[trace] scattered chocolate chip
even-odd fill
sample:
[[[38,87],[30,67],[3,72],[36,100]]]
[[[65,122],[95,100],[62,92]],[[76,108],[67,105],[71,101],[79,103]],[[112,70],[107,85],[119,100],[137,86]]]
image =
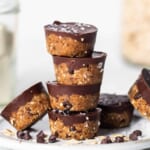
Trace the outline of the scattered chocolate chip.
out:
[[[45,137],[47,137],[47,136],[42,130],[37,134],[36,139],[37,143],[45,143]]]
[[[45,139],[41,137],[37,137],[37,140],[36,138],[37,143],[45,143]]]
[[[115,141],[113,141],[119,143],[124,142],[124,137],[122,136],[117,136],[116,138],[115,136]]]
[[[43,138],[47,137],[47,135],[41,130],[37,135],[37,137],[42,137]]]
[[[32,137],[29,132],[30,131],[18,131],[17,133],[17,137],[20,139],[28,140],[32,139]]]
[[[129,139],[133,141],[134,141],[138,140],[138,136],[135,134],[131,133],[129,136]]]
[[[72,103],[71,105],[68,101],[64,101],[63,104],[63,106],[67,109],[65,110],[70,110],[72,107]]]
[[[54,21],[53,24],[58,25],[62,24],[61,23],[60,21]]]
[[[137,100],[138,99],[142,96],[139,92],[135,94],[134,99]]]
[[[133,134],[136,134],[138,136],[142,136],[142,131],[140,130],[137,130],[133,131]]]
[[[129,139],[134,141],[137,140],[138,140],[138,136],[142,136],[142,131],[138,130],[133,131],[129,136]]]
[[[112,143],[112,141],[110,137],[108,136],[105,137],[107,138],[102,139],[101,144],[107,144]]]
[[[59,113],[59,111],[60,110],[56,109],[51,110],[56,113]]]
[[[50,136],[48,141],[50,142],[48,143],[53,143],[57,142],[57,137],[54,135],[52,135]]]
[[[71,126],[70,129],[70,131],[76,131],[76,128],[73,126]]]

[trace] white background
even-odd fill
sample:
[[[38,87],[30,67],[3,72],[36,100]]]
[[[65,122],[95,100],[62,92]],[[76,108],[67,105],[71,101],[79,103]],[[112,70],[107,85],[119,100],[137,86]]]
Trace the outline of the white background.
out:
[[[17,66],[18,81],[17,92],[19,92],[25,88],[41,80],[45,82],[49,80],[54,80],[54,73],[52,60],[50,55],[47,53],[45,41],[45,36],[43,26],[47,24],[51,23],[55,20],[58,20],[66,22],[69,21],[73,21],[87,23],[92,24],[98,27],[99,31],[98,32],[95,48],[96,51],[102,51],[107,52],[108,55],[105,66],[104,77],[102,88],[102,92],[121,93],[127,93],[130,87],[139,75],[141,68],[137,67],[127,64],[124,61],[122,56],[121,39],[122,12],[123,0],[20,0],[20,7],[18,33],[18,47],[17,56],[18,68]]]

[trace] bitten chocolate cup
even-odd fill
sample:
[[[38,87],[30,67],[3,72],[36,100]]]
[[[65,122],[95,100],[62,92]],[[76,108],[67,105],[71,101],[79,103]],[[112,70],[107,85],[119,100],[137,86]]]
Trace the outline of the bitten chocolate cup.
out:
[[[47,111],[49,107],[49,99],[48,95],[45,90],[41,82],[39,82],[26,90],[21,94],[17,97],[5,107],[1,113],[1,116],[5,118],[8,122],[18,130],[23,130],[29,127],[42,117]]]
[[[65,85],[59,84],[56,82],[47,82],[47,86],[49,93],[50,100],[50,104],[52,109],[56,109],[64,111],[64,110],[69,111],[85,111],[96,108],[97,106],[98,100],[99,98],[100,84],[88,85],[81,85],[75,86],[77,85]]]
[[[100,120],[102,129],[103,128],[119,128],[129,126],[130,123],[132,119],[133,113],[133,106],[131,104],[127,95],[123,95],[109,94],[101,94],[98,105],[98,107],[102,109],[101,120]]]
[[[54,64],[56,78],[58,83],[68,85],[87,85],[101,83],[102,81],[103,74],[105,61],[106,57],[106,53],[102,52],[93,52],[92,56],[91,57],[81,58],[71,58],[65,57],[53,56],[53,60]]]
[[[54,110],[50,110],[48,113],[49,117],[50,127],[52,134],[54,134],[58,135],[59,138],[66,139],[72,139],[81,140],[93,138],[98,133],[100,124],[99,120],[101,112],[101,109],[95,109],[95,110],[88,112],[83,112],[71,113],[67,114],[63,112],[61,112]]]
[[[71,57],[85,57],[90,56],[94,48],[96,39],[97,30],[98,30],[95,26],[87,24],[81,23],[71,22],[63,23],[55,20],[53,24],[46,25],[44,26],[46,38],[46,43],[48,52],[53,55]]]
[[[149,70],[145,68],[143,69],[142,69],[141,73],[137,80],[135,82],[131,87],[128,93],[128,95],[130,99],[130,101],[136,110],[143,116],[148,118],[149,120],[150,118],[150,70]]]

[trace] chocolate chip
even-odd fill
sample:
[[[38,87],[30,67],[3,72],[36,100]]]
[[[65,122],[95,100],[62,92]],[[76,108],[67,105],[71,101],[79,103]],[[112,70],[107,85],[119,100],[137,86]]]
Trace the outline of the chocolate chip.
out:
[[[53,143],[57,142],[57,138],[56,140],[57,137],[54,135],[52,135],[50,136],[48,141],[50,142],[48,143]]]
[[[115,136],[115,141],[113,141],[119,143],[124,142],[124,137],[122,136],[117,136],[116,138]]]
[[[43,138],[47,137],[47,135],[41,130],[37,135],[37,137],[42,137]]]
[[[138,140],[138,136],[135,134],[131,133],[129,136],[129,139],[133,141],[134,141]]]
[[[107,138],[102,139],[101,144],[107,144],[112,143],[112,141],[110,137],[108,136],[105,137]]]
[[[71,126],[70,129],[70,131],[76,131],[76,128],[73,126]]]
[[[58,25],[62,24],[61,23],[60,21],[54,21],[53,24]]]
[[[142,131],[140,130],[136,130],[134,131],[129,135],[129,139],[134,141],[137,140],[138,140],[138,136],[142,136]]]
[[[32,137],[29,132],[30,131],[18,131],[17,133],[17,137],[20,139],[28,140],[32,139]]]
[[[137,130],[133,131],[133,134],[136,134],[138,136],[142,136],[142,131],[140,130]]]
[[[70,114],[70,111],[68,110],[64,110],[64,115],[69,114]]]
[[[137,100],[138,99],[142,96],[139,92],[135,94],[134,99]]]
[[[42,130],[37,134],[36,139],[37,143],[45,143],[45,137],[47,137],[47,136]]]
[[[37,137],[37,140],[36,138],[37,143],[45,143],[45,139],[41,137]]]
[[[64,101],[63,104],[63,106],[67,109],[65,110],[70,110],[72,107],[72,103],[71,105],[68,101]]]
[[[73,69],[69,69],[68,71],[70,74],[74,74],[74,70]]]

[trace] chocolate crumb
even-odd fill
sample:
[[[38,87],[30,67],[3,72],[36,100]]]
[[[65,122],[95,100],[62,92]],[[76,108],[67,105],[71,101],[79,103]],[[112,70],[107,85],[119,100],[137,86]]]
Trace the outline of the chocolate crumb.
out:
[[[138,136],[142,136],[142,131],[140,130],[137,130],[133,131],[133,134],[136,134]]]
[[[48,143],[53,143],[57,142],[57,138],[56,135],[52,135],[50,136],[48,141],[50,142]]]
[[[42,130],[37,134],[36,139],[37,143],[45,143],[45,137],[47,137],[47,136]]]
[[[36,138],[37,143],[45,143],[45,139],[41,137],[37,137],[37,140]]]
[[[129,136],[129,139],[134,141],[137,140],[138,140],[138,136],[142,136],[142,131],[138,130],[133,131]]]
[[[112,141],[110,137],[108,136],[105,137],[107,138],[102,139],[101,144],[108,144],[112,143]]]
[[[70,129],[70,131],[76,131],[76,128],[73,126],[71,126]]]
[[[116,138],[115,136],[115,141],[113,142],[119,143],[124,142],[124,137],[122,136],[117,136]]]
[[[29,131],[25,130],[27,131],[18,131],[17,133],[17,137],[20,139],[28,140],[32,139],[32,136],[31,136]]]
[[[43,137],[44,138],[48,136],[41,130],[37,135],[37,137]]]
[[[63,106],[67,109],[65,110],[70,110],[72,107],[72,103],[71,105],[68,101],[64,101],[63,104]]]
[[[138,140],[138,136],[135,134],[131,133],[129,136],[129,139],[133,141],[134,141]]]

